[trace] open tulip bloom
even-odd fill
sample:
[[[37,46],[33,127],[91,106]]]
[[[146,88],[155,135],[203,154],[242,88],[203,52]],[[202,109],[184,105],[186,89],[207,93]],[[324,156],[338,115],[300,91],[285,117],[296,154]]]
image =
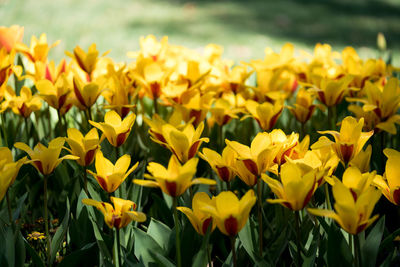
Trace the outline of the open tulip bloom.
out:
[[[39,172],[45,176],[50,175],[54,170],[62,161],[66,159],[77,160],[80,158],[73,155],[67,155],[59,157],[62,149],[65,142],[65,138],[60,137],[50,141],[48,147],[45,146],[39,143],[35,146],[33,150],[27,145],[23,143],[19,142],[14,144],[15,147],[24,151],[29,155],[30,159],[25,163],[31,163]]]
[[[111,193],[118,189],[118,188],[122,183],[138,166],[138,161],[133,167],[129,168],[131,161],[131,157],[128,155],[124,155],[118,159],[114,165],[111,161],[104,157],[102,152],[98,149],[95,159],[95,163],[96,173],[89,170],[86,171],[93,176],[97,181],[103,190],[109,193]]]
[[[154,162],[150,162],[147,168],[150,174],[145,174],[146,179],[147,178],[151,180],[134,179],[133,182],[140,185],[150,187],[159,187],[165,193],[172,197],[176,197],[180,196],[191,186],[195,184],[201,184],[214,185],[216,184],[215,180],[208,179],[204,178],[198,178],[192,179],[196,172],[197,168],[198,158],[193,158],[186,162],[185,164],[181,165],[178,159],[173,155],[170,159],[167,169],[160,164]]]

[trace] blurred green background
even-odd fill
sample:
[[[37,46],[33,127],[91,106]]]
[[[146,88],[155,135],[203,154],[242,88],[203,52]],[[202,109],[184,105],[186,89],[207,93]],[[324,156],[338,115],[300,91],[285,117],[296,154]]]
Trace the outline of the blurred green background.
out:
[[[111,57],[118,61],[127,61],[126,52],[139,49],[139,36],[151,34],[161,37],[165,35],[169,36],[169,42],[194,48],[200,48],[210,43],[222,44],[225,49],[225,58],[231,58],[237,61],[263,57],[265,47],[269,46],[278,51],[284,43],[291,42],[299,49],[311,50],[317,42],[329,43],[338,51],[349,45],[354,46],[363,57],[376,57],[376,37],[378,32],[383,32],[387,40],[388,47],[393,53],[395,65],[399,65],[400,61],[398,54],[400,46],[400,0],[369,1],[365,0],[305,0],[301,1],[279,0],[269,1],[265,0],[235,1],[222,0],[216,1],[148,0],[0,0],[0,10],[1,24],[7,26],[18,24],[25,27],[24,42],[29,42],[31,35],[46,33],[50,42],[61,40],[61,44],[52,52],[51,57],[57,60],[64,56],[64,49],[72,50],[77,44],[86,49],[94,41],[101,52],[111,49]]]

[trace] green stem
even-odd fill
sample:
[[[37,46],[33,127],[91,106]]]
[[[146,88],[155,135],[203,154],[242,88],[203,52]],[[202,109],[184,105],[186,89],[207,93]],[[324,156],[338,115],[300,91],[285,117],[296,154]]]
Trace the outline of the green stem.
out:
[[[207,244],[207,252],[208,262],[208,266],[212,267],[210,266],[212,266],[211,253],[211,248],[209,244]]]
[[[355,266],[357,267],[361,266],[362,262],[361,264],[360,253],[360,244],[359,240],[358,235],[353,235],[354,240],[354,244],[355,260]]]
[[[91,107],[88,107],[87,109],[89,121],[90,119],[92,121],[93,120],[92,117]]]
[[[305,135],[305,123],[300,122],[300,138],[303,139]]]
[[[13,225],[12,213],[11,204],[9,197],[9,191],[7,188],[6,194],[6,198],[8,210],[10,225]]]
[[[2,121],[1,125],[3,136],[3,145],[6,147],[8,147],[7,133],[6,126],[6,116],[4,111],[2,114],[1,112],[1,117]]]
[[[24,117],[25,126],[26,138],[26,142],[29,146],[30,133],[29,135],[28,121],[29,122],[27,117]]]
[[[48,175],[45,175],[44,178],[44,209],[45,229],[47,248],[46,253],[48,266],[50,266],[50,257],[51,253],[50,249],[50,242],[49,225],[48,212],[47,193],[47,185]]]
[[[177,206],[177,202],[178,198],[174,196],[173,201],[173,212],[175,224],[176,236],[176,258],[177,266],[180,267],[182,266],[181,261],[181,256],[180,237],[180,226],[178,217]]]
[[[235,238],[234,236],[230,236],[230,240],[232,252],[233,266],[236,267],[237,267],[237,259],[236,255],[235,242]]]
[[[349,244],[350,251],[353,255],[353,238],[352,234],[348,233],[348,236]]]
[[[300,224],[300,220],[299,211],[295,211],[295,217],[296,237],[297,255],[297,266],[301,267],[301,247]]]
[[[336,130],[336,116],[337,118],[336,110],[336,106],[330,106],[332,107],[328,107],[328,120],[330,124],[330,130]]]
[[[223,130],[223,125],[219,126],[218,124],[219,130],[218,140],[218,144],[219,148],[221,154],[222,153],[224,145],[224,138],[223,133],[224,135]]]
[[[118,228],[116,228],[116,232],[117,246],[118,263],[118,265],[119,267],[122,266],[121,254],[120,241],[120,229]]]
[[[87,166],[84,166],[83,169],[84,174],[83,172],[84,184],[84,190],[87,196],[89,197],[89,194],[87,186]]]
[[[328,183],[325,183],[324,188],[325,186],[325,193],[326,199],[327,209],[330,210],[332,209],[331,204],[330,198],[329,189]]]
[[[259,233],[259,255],[262,259],[263,253],[263,233],[262,214],[262,196],[261,183],[261,179],[259,176],[257,179],[257,189],[258,193],[257,195],[258,211],[258,215]]]
[[[227,191],[231,191],[231,185],[230,181],[226,181],[227,189]]]
[[[119,158],[119,148],[117,147],[115,147],[115,158],[116,156],[115,160],[116,162]]]
[[[154,114],[158,114],[158,98],[154,97],[154,102],[153,100],[154,108]]]

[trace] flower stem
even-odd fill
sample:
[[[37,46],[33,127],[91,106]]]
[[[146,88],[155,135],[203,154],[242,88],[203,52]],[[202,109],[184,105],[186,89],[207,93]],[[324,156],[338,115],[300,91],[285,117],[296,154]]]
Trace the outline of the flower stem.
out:
[[[27,117],[24,117],[25,127],[26,139],[27,137],[26,142],[29,146],[30,133],[29,135],[28,121],[29,122]]]
[[[300,227],[300,220],[299,211],[295,211],[295,221],[296,233],[296,237],[297,255],[297,266],[301,267],[301,244]]]
[[[326,182],[325,184],[325,192],[327,207],[328,210],[331,210],[332,209],[331,204],[329,190],[328,184]]]
[[[263,255],[263,233],[262,214],[262,196],[261,183],[261,179],[262,178],[258,177],[257,182],[257,187],[258,195],[257,199],[258,207],[258,215],[259,233],[259,255],[262,259]]]
[[[177,266],[180,267],[182,266],[181,262],[181,258],[180,239],[180,227],[178,217],[177,206],[177,202],[178,198],[174,196],[173,201],[173,212],[175,224],[176,236],[176,258]]]
[[[50,257],[51,253],[50,249],[50,243],[49,224],[48,214],[47,191],[47,185],[48,175],[45,175],[44,178],[44,209],[45,229],[47,248],[46,253],[48,266],[50,266]]]
[[[4,147],[8,147],[7,133],[6,126],[6,116],[4,111],[1,115],[2,123],[1,121],[2,131],[3,137],[2,144]]]
[[[158,98],[156,97],[155,96],[153,101],[154,107],[154,114],[158,114]]]
[[[235,242],[235,238],[234,236],[230,236],[230,240],[232,252],[233,266],[236,267],[237,267],[237,259],[236,255]]]
[[[355,260],[355,266],[357,267],[361,266],[360,255],[360,244],[359,240],[358,235],[353,235],[354,240],[354,244]]]
[[[117,246],[118,263],[118,265],[119,267],[122,266],[121,254],[120,241],[120,230],[117,226],[116,228],[116,232]]]
[[[84,190],[87,196],[89,197],[89,195],[87,185],[87,166],[84,166],[83,169],[84,174],[83,172],[84,184]]]
[[[12,213],[11,204],[9,197],[9,189],[7,189],[6,194],[6,199],[8,208],[8,212],[9,216],[10,225],[13,225]]]

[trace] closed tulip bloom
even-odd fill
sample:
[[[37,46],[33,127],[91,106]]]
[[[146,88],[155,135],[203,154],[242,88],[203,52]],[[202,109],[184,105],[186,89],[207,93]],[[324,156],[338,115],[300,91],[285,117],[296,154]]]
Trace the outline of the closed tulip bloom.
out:
[[[67,159],[76,160],[80,158],[73,155],[66,155],[62,157],[59,157],[62,149],[65,142],[65,138],[59,137],[49,142],[48,147],[44,146],[43,144],[39,143],[35,146],[33,150],[27,145],[23,143],[19,142],[14,144],[15,147],[24,151],[29,154],[30,160],[26,163],[31,163],[37,170],[45,176],[51,174],[54,170],[63,160]]]
[[[53,82],[49,80],[45,79],[37,81],[35,85],[39,93],[39,96],[51,106],[57,110],[59,110],[61,115],[65,114],[72,106],[70,85],[65,76],[63,75]]]
[[[180,162],[184,163],[191,159],[197,154],[198,150],[203,142],[208,142],[210,139],[203,137],[202,139],[201,136],[204,128],[204,124],[202,121],[196,129],[195,129],[193,125],[189,123],[181,130],[169,124],[162,125],[162,135],[165,141],[166,142],[160,141],[153,139],[153,141],[161,144],[167,148],[178,158]]]
[[[133,113],[129,115],[124,119],[122,120],[118,113],[113,110],[106,112],[104,120],[106,121],[100,123],[92,121],[89,121],[90,124],[102,131],[104,135],[112,146],[117,147],[123,145],[130,133],[132,127],[135,121],[136,115]]]
[[[347,75],[340,79],[336,80],[332,80],[328,78],[319,77],[316,80],[312,86],[314,86],[309,90],[316,93],[319,101],[328,107],[331,107],[339,104],[347,94],[350,89],[349,86],[353,79],[352,75]]]
[[[276,101],[274,105],[268,102],[265,102],[261,104],[256,102],[257,101],[249,100],[246,103],[246,108],[250,114],[250,116],[254,118],[258,123],[261,128],[265,131],[270,130],[274,126],[277,121],[283,110],[283,105],[278,101]]]
[[[214,205],[204,205],[201,209],[205,212],[211,214],[213,218],[216,222],[218,229],[224,234],[228,236],[236,236],[241,230],[245,225],[249,217],[250,212],[256,201],[256,197],[253,190],[249,190],[239,201],[238,197],[230,191],[221,192],[217,197],[213,197]]]
[[[93,206],[103,213],[104,217],[104,220],[109,228],[114,228],[120,229],[126,227],[129,223],[133,221],[142,222],[146,221],[146,216],[144,213],[136,211],[137,205],[132,201],[114,197],[111,197],[112,206],[110,203],[97,201],[92,199],[83,199],[82,202],[83,204]]]
[[[209,205],[216,205],[212,203],[216,199],[211,200],[209,196],[204,192],[199,192],[194,195],[192,202],[192,209],[185,207],[177,207],[177,211],[178,210],[184,213],[189,220],[196,231],[201,235],[205,235],[207,232],[209,225],[210,227],[210,233],[214,230],[216,226],[215,222],[210,214],[202,211],[202,207]]]
[[[228,100],[220,98],[215,101],[214,106],[215,107],[210,108],[210,111],[212,115],[212,120],[216,122],[219,126],[222,126],[229,123],[232,119],[235,119],[239,117],[236,115],[241,110],[233,108],[231,104]]]
[[[160,164],[154,162],[150,162],[147,169],[151,175],[145,174],[146,179],[147,178],[151,180],[134,179],[133,182],[140,185],[150,187],[159,187],[165,193],[173,197],[177,197],[181,195],[191,186],[195,184],[203,184],[214,185],[217,183],[213,180],[204,178],[198,178],[192,179],[196,173],[198,161],[198,158],[192,158],[182,165],[180,163],[176,156],[173,155],[170,159],[167,169]]]
[[[96,48],[96,44],[93,43],[89,48],[87,54],[81,47],[77,46],[74,48],[73,53],[67,51],[66,54],[73,59],[74,59],[77,64],[88,76],[88,80],[90,80],[92,74],[96,67],[99,57],[99,52]],[[101,55],[104,56],[110,51],[108,51],[104,53]]]
[[[355,200],[363,193],[368,190],[368,189],[376,176],[376,171],[363,173],[356,167],[350,167],[345,170],[345,171],[342,178],[342,183],[348,188],[349,188]]]
[[[237,159],[241,160],[250,172],[255,175],[258,176],[266,171],[274,164],[274,160],[276,156],[278,151],[276,146],[272,142],[271,137],[268,133],[264,132],[262,133],[258,133],[252,141],[251,146],[246,146],[235,141],[226,140],[226,144],[232,148],[238,155]]]
[[[133,167],[129,168],[131,161],[131,157],[128,155],[124,155],[118,159],[114,165],[113,163],[103,156],[102,150],[97,150],[95,159],[95,163],[96,173],[89,170],[86,171],[93,176],[97,181],[103,190],[109,193],[111,193],[118,189],[118,188],[122,183],[138,166],[138,161]]]
[[[26,157],[23,158],[15,162],[14,162],[12,154],[9,148],[5,147],[0,147],[0,201],[3,199],[8,189],[14,182],[18,174],[19,170],[26,160]]]
[[[325,140],[325,144],[329,145],[330,144],[344,165],[351,161],[362,149],[365,144],[368,140],[373,134],[373,131],[367,132],[361,132],[364,124],[364,119],[362,118],[358,121],[354,118],[348,115],[342,122],[340,132],[334,131],[317,131],[321,134],[329,134],[333,136],[335,140],[335,142]],[[312,146],[316,148],[323,144],[317,142]]]
[[[21,27],[17,25],[11,25],[13,26],[9,27],[0,26],[0,49],[4,48],[9,54],[16,45],[17,43],[22,41],[24,33],[24,27]]]
[[[383,176],[376,176],[374,180],[374,184],[379,187],[386,198],[391,202],[396,205],[400,205],[400,172],[399,168],[400,156],[400,152],[393,149],[386,148],[383,152],[387,157],[388,159],[386,163],[385,172]]]
[[[262,174],[262,179],[266,182],[277,197],[277,199],[268,199],[268,203],[277,203],[294,211],[302,210],[307,205],[311,198],[317,187],[316,176],[317,169],[308,168],[307,171],[303,171],[299,166],[294,163],[288,162],[282,165],[280,175],[281,182],[275,179],[271,178],[267,174]]]
[[[94,105],[101,93],[100,85],[95,82],[85,82],[74,76],[73,81],[73,87],[76,98],[78,100],[77,104],[79,108],[84,109],[89,108]]]
[[[81,157],[77,161],[79,165],[84,166],[89,166],[93,161],[100,142],[97,130],[96,128],[92,128],[85,136],[78,130],[74,128],[70,128],[67,130],[68,138],[65,139],[69,145],[71,149],[70,151],[72,155],[77,155],[75,156]]]
[[[356,167],[363,173],[369,172],[370,168],[370,163],[372,152],[372,146],[370,145],[369,144],[365,150],[361,150],[349,163],[349,167],[353,166]]]
[[[335,178],[335,182],[332,188],[332,190],[335,201],[334,207],[335,211],[331,210],[315,209],[308,209],[309,212],[314,215],[328,217],[333,219],[348,233],[355,235],[363,231],[377,219],[379,215],[376,215],[370,218],[373,210],[381,195],[381,192],[373,187],[368,187],[367,190],[360,194],[355,201],[350,189],[345,186],[342,182]]]
[[[207,161],[212,168],[221,180],[227,182],[231,181],[235,177],[235,173],[236,153],[233,149],[228,146],[223,149],[222,156],[216,152],[210,149],[205,148],[201,151],[204,153],[199,153],[199,155],[203,160]]]
[[[293,114],[293,115],[296,119],[298,121],[303,124],[307,122],[311,117],[318,105],[313,104],[315,97],[309,92],[303,88],[300,88],[300,89],[297,94],[296,99],[296,103],[292,106],[294,107],[288,106],[289,111]]]

